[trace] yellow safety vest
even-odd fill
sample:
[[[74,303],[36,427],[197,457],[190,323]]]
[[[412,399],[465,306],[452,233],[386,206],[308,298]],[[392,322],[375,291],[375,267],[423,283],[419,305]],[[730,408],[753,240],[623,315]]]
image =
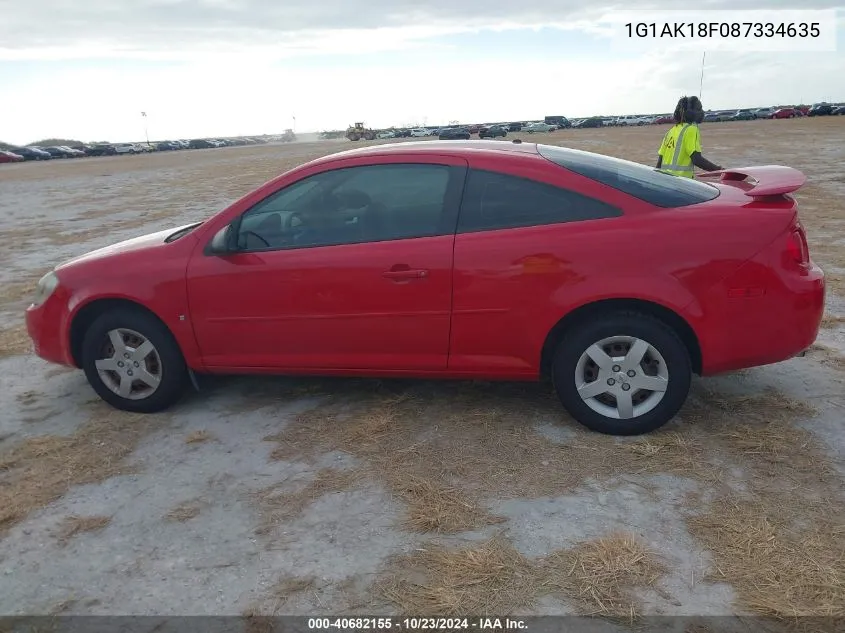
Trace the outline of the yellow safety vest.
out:
[[[701,151],[696,147],[698,143],[686,135],[690,134],[697,136],[699,130],[693,124],[675,124],[666,134],[659,152],[662,159],[660,170],[678,176],[694,178],[694,167],[691,156],[694,151]]]

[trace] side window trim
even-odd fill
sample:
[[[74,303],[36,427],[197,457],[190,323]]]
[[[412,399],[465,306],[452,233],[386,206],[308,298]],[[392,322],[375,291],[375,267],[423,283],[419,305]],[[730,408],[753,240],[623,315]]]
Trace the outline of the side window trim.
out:
[[[459,218],[461,201],[464,193],[468,169],[466,161],[459,165],[456,159],[446,162],[437,161],[434,156],[431,161],[416,161],[389,163],[380,163],[340,166],[315,173],[288,184],[256,202],[240,214],[230,223],[231,229],[229,233],[228,240],[233,253],[242,254],[284,251],[378,243],[388,241],[397,241],[456,234]],[[347,244],[308,245],[242,249],[238,248],[238,239],[243,219],[256,209],[268,203],[293,186],[310,179],[342,171],[378,166],[431,166],[446,167],[449,171],[442,211],[436,232],[432,236],[390,238],[361,242],[351,242]]]
[[[617,206],[599,199],[591,197],[571,189],[557,185],[523,176],[488,169],[476,168],[469,168],[466,173],[456,230],[456,234],[474,233],[522,228],[529,228],[541,226],[549,226],[617,217],[624,217],[624,212]],[[557,221],[494,227],[475,227],[461,228],[461,222],[468,214],[467,206],[472,178],[475,173],[485,175],[502,176],[512,180],[525,182],[530,184],[557,190],[564,194],[575,196],[591,203],[607,209],[608,214],[594,218],[564,219]]]

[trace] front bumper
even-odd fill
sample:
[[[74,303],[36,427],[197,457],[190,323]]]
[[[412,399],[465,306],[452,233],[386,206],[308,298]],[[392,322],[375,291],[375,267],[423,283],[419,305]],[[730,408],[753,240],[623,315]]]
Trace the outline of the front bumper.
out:
[[[38,306],[31,306],[26,310],[25,317],[27,330],[33,344],[33,352],[41,358],[50,362],[75,367],[70,347],[68,316],[68,295],[60,285],[45,302]]]

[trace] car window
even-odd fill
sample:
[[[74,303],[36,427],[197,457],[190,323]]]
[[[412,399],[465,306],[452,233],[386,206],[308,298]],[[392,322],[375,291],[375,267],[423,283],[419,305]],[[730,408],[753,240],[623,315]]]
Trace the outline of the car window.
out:
[[[449,166],[430,164],[387,164],[345,168],[323,172],[296,182],[259,203],[242,216],[238,232],[238,245],[241,250],[285,249],[415,238],[440,234],[446,193],[453,171]]]
[[[463,202],[461,207],[458,230],[464,232],[524,227],[621,216],[621,210],[602,202],[562,188],[531,180],[483,170],[471,170],[468,176]]]
[[[678,177],[637,163],[599,154],[547,145],[537,145],[538,151],[543,157],[564,168],[594,180],[658,207],[673,208],[706,202],[719,196],[719,189],[712,185],[689,178]]]

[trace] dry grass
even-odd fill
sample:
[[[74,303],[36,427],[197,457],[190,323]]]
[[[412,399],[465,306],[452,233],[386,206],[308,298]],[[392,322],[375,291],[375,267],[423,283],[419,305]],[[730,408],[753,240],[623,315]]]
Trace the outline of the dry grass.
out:
[[[0,454],[0,533],[24,519],[32,512],[62,497],[72,486],[95,483],[132,471],[126,460],[141,439],[156,426],[156,418],[139,414],[135,415],[111,410],[105,404],[93,406],[90,420],[69,436],[46,435],[28,438]]]
[[[196,444],[211,441],[215,439],[213,435],[209,431],[205,430],[197,430],[190,433],[186,436],[184,440],[186,444]]]
[[[632,535],[616,534],[583,543],[572,549],[557,551],[538,561],[527,560],[500,534],[484,542],[453,550],[439,545],[424,546],[411,554],[399,557],[389,563],[388,570],[375,584],[376,595],[394,606],[403,614],[435,614],[449,616],[472,615],[505,615],[532,607],[543,595],[560,595],[584,615],[624,618],[630,621],[639,617],[641,607],[633,592],[637,589],[652,587],[667,571],[662,562]]]
[[[504,538],[498,536],[483,543],[459,549],[450,549],[435,545],[427,546],[409,555],[395,559],[392,563],[393,570],[377,581],[375,588],[377,595],[395,606],[402,615],[440,615],[447,616],[476,615],[506,615],[533,605],[537,597],[539,584],[536,569]]]
[[[795,419],[814,415],[813,407],[769,389],[750,396],[730,396],[695,387],[678,420],[659,432],[625,440],[589,433],[567,420],[556,401],[537,385],[429,384],[406,387],[399,383],[369,384],[369,396],[346,400],[342,389],[322,405],[297,417],[279,434],[265,439],[277,442],[273,458],[315,460],[328,451],[343,451],[365,462],[370,476],[406,503],[405,528],[420,532],[461,532],[498,522],[484,508],[486,499],[556,497],[573,491],[589,479],[611,485],[622,476],[670,475],[696,480],[719,498],[747,494],[757,522],[785,518],[790,525],[813,524],[817,546],[836,553],[843,534],[833,526],[845,520],[840,482],[811,434],[794,425]],[[769,616],[795,612],[828,613],[835,602],[819,595],[817,604],[807,601],[811,584],[838,587],[840,604],[845,604],[845,585],[830,585],[828,571],[797,573],[806,563],[781,557],[741,557],[739,551],[769,546],[750,521],[742,544],[723,544],[732,565],[724,563],[720,550],[713,553],[728,582],[749,587],[739,592],[741,607]],[[708,550],[718,546],[726,519],[718,503],[710,507],[701,495],[689,499],[697,520],[691,531]],[[772,585],[772,602],[765,607],[750,584],[755,572],[737,574],[735,565],[747,565],[759,575],[784,578],[779,595]],[[554,442],[534,430],[537,421],[559,420],[571,430],[571,438],[564,444]],[[788,531],[778,536],[785,552],[806,553],[795,540],[800,532]],[[622,589],[611,583],[603,591],[595,587],[592,592],[602,604]],[[608,603],[622,615],[633,613],[631,604],[612,600]],[[598,601],[584,610],[600,609]]]
[[[543,561],[541,569],[544,580],[544,590],[559,594],[575,604],[580,615],[622,618],[632,621],[641,615],[640,601],[633,592],[637,589],[653,588],[658,580],[668,571],[662,560],[638,539],[628,534],[617,533],[583,543],[572,549],[555,552]]]
[[[845,323],[845,316],[840,316],[826,313],[823,318],[821,322],[821,327],[831,329],[837,328]]]
[[[286,577],[276,582],[265,596],[258,602],[252,604],[241,614],[245,619],[245,633],[269,633],[276,630],[275,625],[279,623],[272,618],[284,614],[280,611],[294,597],[315,589],[317,585],[317,579],[313,576],[306,577]]]
[[[272,531],[273,527],[283,522],[296,518],[311,504],[324,495],[346,491],[361,481],[364,477],[362,472],[357,470],[340,470],[327,468],[319,471],[311,481],[295,490],[285,490],[281,484],[272,485],[257,492],[255,498],[262,514],[262,523],[258,530],[259,534]]]
[[[66,517],[59,525],[55,535],[61,545],[65,545],[75,536],[82,533],[93,532],[101,530],[110,524],[112,516],[78,516],[74,515]]]
[[[37,279],[23,281],[7,282],[0,286],[0,307],[11,309],[24,303],[33,296],[36,287]]]
[[[845,371],[845,357],[837,350],[819,343],[814,343],[810,349],[808,355],[818,360],[824,365],[839,371]]]
[[[787,619],[797,617],[845,617],[845,524],[835,515],[798,516],[812,513],[796,512],[796,502],[773,508],[765,496],[746,498],[733,496],[717,499],[706,513],[689,519],[690,531],[715,554],[715,566],[710,576],[711,580],[730,583],[738,593],[741,604],[755,613]],[[836,499],[827,499],[821,503],[837,503]]]
[[[31,340],[24,325],[19,325],[0,329],[0,358],[4,358],[12,356],[24,355],[29,353],[31,349]]]
[[[179,504],[168,511],[164,516],[164,520],[174,522],[185,522],[199,516],[203,508],[203,504],[196,500],[192,500]]]

